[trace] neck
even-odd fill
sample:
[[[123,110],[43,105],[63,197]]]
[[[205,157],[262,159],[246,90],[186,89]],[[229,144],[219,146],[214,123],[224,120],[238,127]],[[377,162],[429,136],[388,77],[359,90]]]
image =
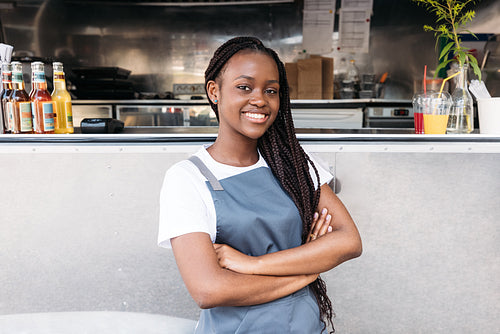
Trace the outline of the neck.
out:
[[[63,80],[54,80],[54,89],[57,90],[66,90],[66,88],[65,81]]]
[[[259,159],[259,155],[257,149],[257,140],[249,142],[248,141],[228,140],[224,140],[222,136],[218,136],[214,144],[210,146],[207,150],[214,160],[221,163],[238,167],[244,167],[254,165]]]
[[[34,84],[34,89],[37,90],[47,90],[47,83],[45,82],[39,82]]]
[[[14,82],[13,85],[13,89],[16,90],[24,90],[24,82]]]

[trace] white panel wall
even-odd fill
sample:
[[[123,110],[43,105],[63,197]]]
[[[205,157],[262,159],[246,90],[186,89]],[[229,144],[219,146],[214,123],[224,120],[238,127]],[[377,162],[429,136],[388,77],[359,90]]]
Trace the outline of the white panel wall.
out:
[[[499,231],[500,157],[499,153],[455,153],[418,153],[429,149],[415,149],[410,146],[388,144],[387,149],[374,147],[372,143],[332,143],[306,145],[335,172],[342,186],[339,194],[357,223],[363,238],[364,252],[362,256],[325,274],[337,315],[336,328],[338,333],[497,333],[500,321],[496,314],[500,300],[499,275],[500,235]],[[164,172],[172,164],[194,152],[199,145],[105,145],[1,144],[0,149],[0,314],[75,311],[120,311],[149,313],[196,319],[199,311],[189,296],[180,278],[171,252],[156,246],[158,215],[158,196]],[[485,151],[476,144],[463,151]]]
[[[192,318],[194,305],[184,288],[177,271],[171,252],[156,246],[158,222],[158,197],[164,172],[174,162],[187,157],[189,153],[170,153],[158,147],[156,153],[136,153],[149,149],[134,147],[58,147],[36,146],[36,152],[0,154],[0,172],[2,176],[0,191],[0,314],[57,311],[123,311],[157,313]],[[191,147],[182,148],[189,152]]]

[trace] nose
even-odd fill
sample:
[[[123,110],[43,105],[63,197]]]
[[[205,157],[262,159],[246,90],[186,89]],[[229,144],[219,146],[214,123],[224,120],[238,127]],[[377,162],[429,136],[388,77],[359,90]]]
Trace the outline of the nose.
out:
[[[259,107],[264,107],[267,103],[265,95],[262,91],[258,90],[255,90],[252,94],[252,95],[249,102],[253,105]]]

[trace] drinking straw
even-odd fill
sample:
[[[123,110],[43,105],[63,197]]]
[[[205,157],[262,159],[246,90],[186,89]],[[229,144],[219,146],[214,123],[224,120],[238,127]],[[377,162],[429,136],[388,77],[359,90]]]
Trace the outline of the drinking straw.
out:
[[[454,77],[460,73],[460,70],[452,75],[444,79],[440,88],[439,95],[438,94],[438,99],[441,98],[442,93],[445,83],[450,79]],[[433,114],[435,114],[437,107],[436,105],[433,112]]]
[[[425,65],[424,70],[423,87],[424,85],[424,94],[426,94],[426,79],[427,65]]]
[[[457,72],[450,76],[444,79],[441,86],[439,93],[438,98],[440,98],[445,84],[448,80],[454,77],[460,73],[460,71]]]

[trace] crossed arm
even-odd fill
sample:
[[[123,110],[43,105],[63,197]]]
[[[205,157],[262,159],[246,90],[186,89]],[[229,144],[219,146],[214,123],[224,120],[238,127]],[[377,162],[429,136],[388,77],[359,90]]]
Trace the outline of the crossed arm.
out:
[[[171,239],[172,248],[182,277],[187,288],[193,298],[201,308],[209,308],[219,306],[234,306],[253,305],[268,302],[288,295],[306,286],[315,280],[319,274],[361,254],[361,240],[355,224],[342,203],[327,185],[323,184],[318,209],[322,212],[315,221],[311,231],[318,238],[310,238],[307,243],[298,247],[256,257],[247,256],[226,245],[213,245],[207,233],[190,233]]]

